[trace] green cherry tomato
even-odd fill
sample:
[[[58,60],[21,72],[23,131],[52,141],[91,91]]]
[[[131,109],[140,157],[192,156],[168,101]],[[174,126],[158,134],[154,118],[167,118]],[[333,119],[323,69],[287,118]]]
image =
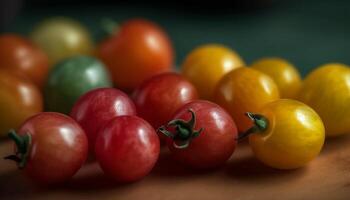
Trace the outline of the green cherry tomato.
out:
[[[112,83],[108,72],[105,67],[100,61],[95,58],[86,56],[76,56],[65,60],[57,64],[50,73],[46,84],[44,93],[45,101],[45,109],[49,111],[61,112],[65,114],[69,113],[76,100],[82,95],[87,92],[91,90],[96,88],[107,87],[111,87]]]

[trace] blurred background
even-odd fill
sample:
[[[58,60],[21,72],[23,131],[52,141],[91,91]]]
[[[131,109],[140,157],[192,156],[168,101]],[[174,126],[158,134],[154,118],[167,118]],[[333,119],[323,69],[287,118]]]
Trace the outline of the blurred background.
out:
[[[174,1],[167,1],[160,3],[152,0],[146,2],[132,1],[102,0],[91,2],[76,0],[0,0],[0,31],[28,34],[36,23],[48,17],[55,16],[67,16],[78,20],[88,27],[88,28],[97,39],[101,32],[100,22],[102,18],[108,17],[120,22],[129,18],[142,17],[155,21],[163,27],[170,36],[176,51],[176,64],[180,65],[186,54],[197,45],[214,42],[224,44],[234,49],[249,63],[258,58],[268,56],[278,56],[287,59],[296,65],[304,75],[316,66],[329,62],[342,62],[350,65],[350,1],[344,0],[235,0],[228,2],[221,0],[207,2],[190,0],[184,2]]]

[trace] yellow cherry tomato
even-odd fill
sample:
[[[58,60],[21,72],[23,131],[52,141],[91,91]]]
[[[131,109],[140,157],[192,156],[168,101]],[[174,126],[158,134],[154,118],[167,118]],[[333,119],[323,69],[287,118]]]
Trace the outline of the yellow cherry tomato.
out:
[[[38,25],[36,27],[31,34],[31,39],[48,54],[51,64],[54,64],[66,58],[76,55],[88,55],[92,54],[93,48],[93,44],[92,39],[89,33],[85,27],[81,24],[75,20],[63,17],[56,17],[45,20]]]
[[[217,44],[209,44],[198,47],[191,52],[187,57],[182,65],[182,74],[191,82],[192,82],[197,89],[199,93],[201,98],[206,99],[211,99],[214,89],[218,81],[227,73],[233,69],[246,65],[239,55],[232,50],[224,46]]]
[[[281,99],[267,104],[256,114],[248,113],[248,117],[253,121],[254,125],[247,132],[239,137],[242,137],[249,135],[249,143],[256,157],[265,164],[274,168],[283,169],[293,169],[301,167],[305,165],[317,156],[320,152],[324,143],[325,137],[325,130],[321,119],[313,109],[299,101],[286,99]]]
[[[277,87],[273,80],[268,76],[263,73],[256,70],[249,68],[243,67],[234,70],[223,77],[218,84],[215,90],[214,95],[214,101],[220,105],[228,111],[234,119],[237,125],[239,131],[244,131],[252,125],[251,121],[245,116],[245,112],[255,112],[259,111],[261,107],[270,102],[279,99],[279,92]]]
[[[281,98],[295,98],[301,86],[302,80],[301,82],[301,77],[298,71],[292,64],[285,60],[280,58],[264,58],[259,60],[258,60],[251,65],[251,67],[264,73],[270,76],[274,80],[277,85],[279,89]]]
[[[336,136],[344,134],[350,134],[350,68],[347,66],[342,64],[332,63],[320,67],[311,72],[305,79],[299,94],[299,100],[305,103],[314,109],[321,117],[325,125],[327,136]]]

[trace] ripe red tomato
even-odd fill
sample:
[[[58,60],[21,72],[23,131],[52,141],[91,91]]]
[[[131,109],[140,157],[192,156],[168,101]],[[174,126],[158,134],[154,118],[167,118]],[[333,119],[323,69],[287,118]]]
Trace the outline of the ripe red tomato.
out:
[[[171,70],[173,63],[173,50],[170,41],[165,32],[157,25],[149,21],[142,19],[134,19],[123,23],[115,34],[108,38],[100,44],[97,50],[97,55],[107,66],[111,72],[113,80],[116,86],[127,90],[131,90],[138,86],[142,81],[154,75],[162,72]]]
[[[122,182],[129,182],[139,180],[148,174],[155,164],[159,156],[160,146],[158,137],[154,129],[144,120],[136,116],[120,116],[113,119],[105,126],[101,130],[96,140],[95,153],[97,159],[101,167],[106,174],[116,180]]]
[[[95,142],[99,129],[112,119],[117,116],[126,115],[136,115],[136,111],[134,103],[130,99],[126,94],[119,90],[111,88],[99,88],[91,91],[81,96],[75,104],[70,115],[74,119],[78,122],[85,131],[87,135],[89,142],[89,149],[93,152],[94,150]]]
[[[196,88],[188,81],[180,75],[176,73],[164,73],[150,78],[143,82],[134,92],[133,97],[139,116],[147,121],[156,129],[162,125],[170,120],[176,110],[185,104],[193,100],[198,99],[198,94]]]
[[[41,50],[33,44],[28,40],[19,36],[11,34],[4,34],[0,36],[0,68],[4,68],[16,71],[25,75],[32,81],[40,88],[42,88],[44,83],[46,80],[49,68],[49,63],[47,55]]]
[[[230,157],[234,151],[236,146],[237,130],[235,123],[232,119],[229,114],[224,111],[221,107],[208,101],[198,100],[189,103],[183,106],[177,111],[173,117],[173,120],[168,123],[167,127],[162,127],[158,130],[168,136],[167,140],[167,144],[175,159],[184,164],[196,169],[208,169],[217,167],[225,163]]]
[[[34,180],[44,184],[51,184],[64,182],[73,176],[81,167],[87,158],[88,146],[86,135],[79,125],[71,118],[62,114],[45,112],[36,115],[30,118],[22,124],[17,133],[13,131],[9,133],[9,137],[15,141],[16,147],[16,151],[15,155],[8,156],[7,159],[15,160],[18,164],[19,168],[24,170],[27,175]]]

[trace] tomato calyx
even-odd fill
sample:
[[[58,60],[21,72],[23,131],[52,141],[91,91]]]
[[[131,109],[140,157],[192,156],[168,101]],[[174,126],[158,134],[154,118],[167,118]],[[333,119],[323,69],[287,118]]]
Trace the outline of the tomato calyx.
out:
[[[195,125],[196,121],[196,116],[193,110],[189,109],[188,111],[191,115],[191,119],[189,121],[185,121],[181,119],[177,119],[171,120],[166,126],[162,126],[157,130],[162,133],[166,136],[172,139],[173,139],[173,145],[174,147],[179,149],[183,149],[188,147],[192,139],[193,139],[199,136],[204,129],[202,127],[198,130],[194,130]],[[176,131],[172,132],[171,132],[166,129],[168,127],[174,127]]]
[[[119,26],[119,24],[117,22],[110,18],[103,18],[100,23],[100,24],[102,31],[101,35],[99,36],[100,40],[107,38],[109,36],[111,36],[118,32]]]
[[[258,114],[250,113],[251,112],[246,112],[245,114],[249,119],[253,121],[254,125],[250,128],[244,132],[239,134],[239,136],[235,139],[239,141],[243,139],[252,134],[262,132],[266,130],[267,130],[269,123],[268,119],[262,115]]]
[[[27,162],[29,155],[31,143],[32,139],[30,134],[28,133],[22,136],[18,135],[14,130],[10,130],[8,134],[8,137],[14,141],[16,145],[17,149],[16,153],[14,155],[10,155],[3,158],[5,159],[12,160],[16,162],[18,166],[19,169],[23,169],[25,166]]]

